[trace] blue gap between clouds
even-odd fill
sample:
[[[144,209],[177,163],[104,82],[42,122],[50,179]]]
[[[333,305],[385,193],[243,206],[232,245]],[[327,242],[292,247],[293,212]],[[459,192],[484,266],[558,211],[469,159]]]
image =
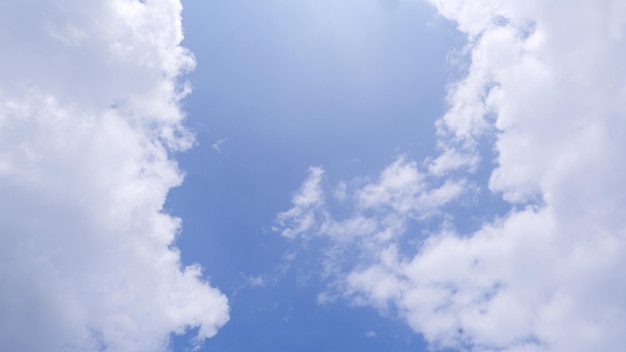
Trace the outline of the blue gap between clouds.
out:
[[[424,348],[423,341],[399,320],[382,317],[372,309],[351,307],[345,301],[319,306],[315,297],[326,285],[317,274],[319,259],[302,251],[289,270],[280,274],[284,255],[293,250],[293,245],[270,230],[276,213],[290,208],[290,198],[304,179],[309,165],[322,165],[332,182],[362,176],[377,177],[379,172],[398,155],[405,154],[418,161],[434,154],[434,122],[444,111],[445,84],[455,72],[446,63],[446,55],[452,47],[461,45],[462,39],[448,23],[425,24],[436,16],[425,6],[415,11],[414,21],[392,21],[380,15],[378,39],[373,40],[372,58],[361,59],[362,55],[346,56],[312,35],[309,16],[294,3],[267,2],[263,4],[240,0],[203,2],[184,1],[185,45],[197,56],[198,68],[188,76],[195,90],[184,102],[190,128],[197,134],[199,145],[190,151],[176,155],[180,168],[187,173],[183,186],[171,190],[165,207],[170,213],[183,219],[183,231],[177,242],[184,264],[199,262],[205,269],[205,276],[230,298],[231,321],[206,343],[202,351],[282,350],[327,351],[416,351]],[[263,287],[250,287],[246,277],[266,274],[267,284]],[[184,351],[188,335],[173,338],[174,351]],[[219,152],[210,147],[213,143],[228,138]],[[353,68],[359,65],[372,68],[360,71]],[[366,337],[368,331],[376,331],[376,337]]]

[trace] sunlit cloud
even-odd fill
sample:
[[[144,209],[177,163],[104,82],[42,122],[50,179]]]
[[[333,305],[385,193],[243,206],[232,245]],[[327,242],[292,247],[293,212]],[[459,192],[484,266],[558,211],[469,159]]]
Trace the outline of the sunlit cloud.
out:
[[[621,273],[626,255],[624,212],[626,201],[622,183],[626,176],[623,159],[626,107],[626,73],[625,12],[615,12],[617,1],[577,1],[558,4],[535,1],[431,1],[443,16],[457,23],[460,31],[466,34],[469,64],[465,76],[448,88],[449,109],[437,123],[439,154],[425,160],[422,170],[417,162],[399,159],[385,169],[378,180],[355,190],[353,207],[341,213],[356,214],[340,221],[328,205],[315,208],[317,223],[308,223],[301,238],[310,238],[310,232],[330,238],[327,253],[357,253],[352,261],[342,261],[340,256],[327,254],[327,267],[332,267],[328,291],[322,294],[323,302],[333,295],[357,304],[372,306],[386,313],[393,312],[434,347],[476,351],[561,351],[618,350],[625,344],[626,308],[623,300],[626,284]],[[465,201],[481,189],[503,198],[510,208],[505,215],[488,208],[480,210],[489,217],[477,230],[466,230],[455,222],[459,215],[449,205]],[[476,169],[491,149],[495,156],[488,183],[483,183]],[[426,229],[425,219],[439,220],[438,230]]]
[[[0,161],[0,267],[3,284],[0,293],[0,350],[12,351],[160,351],[168,348],[170,334],[198,327],[197,343],[213,335],[229,318],[227,298],[208,283],[199,265],[184,266],[174,242],[181,229],[181,220],[163,212],[163,205],[169,190],[183,182],[172,153],[192,146],[193,136],[185,129],[179,103],[190,89],[178,76],[194,67],[194,57],[182,46],[181,3],[173,0],[143,1],[114,0],[89,2],[65,1],[61,7],[56,1],[26,2],[8,2],[0,6],[0,33],[4,51],[0,68]]]

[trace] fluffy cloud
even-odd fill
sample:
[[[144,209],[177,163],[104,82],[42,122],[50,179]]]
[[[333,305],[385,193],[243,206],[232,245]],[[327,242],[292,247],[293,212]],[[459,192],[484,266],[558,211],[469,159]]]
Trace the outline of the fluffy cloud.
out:
[[[324,170],[318,167],[309,169],[309,176],[292,199],[293,207],[287,211],[278,214],[274,230],[289,238],[320,239],[326,240],[330,245],[324,253],[326,257],[324,261],[326,273],[330,276],[342,276],[341,267],[356,260],[370,262],[369,258],[375,257],[383,244],[395,241],[404,231],[411,220],[429,218],[439,213],[441,207],[465,193],[465,180],[449,180],[437,186],[430,184],[426,174],[419,171],[416,163],[401,157],[382,171],[378,179],[364,184],[353,183],[349,186],[344,183],[339,185],[339,204],[327,203],[323,177]],[[353,209],[348,216],[338,216],[331,211],[343,207]],[[329,298],[323,295],[322,299]]]
[[[480,183],[473,175],[481,156],[479,144],[491,140],[497,163],[490,173],[488,189],[510,203],[510,212],[494,221],[484,222],[479,230],[471,233],[455,227],[454,217],[442,217],[441,230],[425,235],[396,226],[383,241],[366,240],[366,256],[337,274],[336,291],[354,302],[396,311],[415,331],[423,334],[433,347],[475,351],[545,351],[570,352],[595,350],[616,351],[623,349],[626,333],[626,279],[623,274],[626,255],[626,224],[622,213],[626,210],[626,194],[622,188],[626,173],[623,154],[626,129],[626,14],[621,1],[572,1],[566,2],[482,0],[473,2],[432,0],[442,15],[457,23],[459,30],[467,34],[470,63],[465,77],[449,88],[449,110],[437,123],[441,155],[427,161],[427,179],[450,180],[460,176],[468,185]],[[402,177],[393,187],[367,186],[364,200],[376,194],[377,205],[394,204],[389,212],[373,211],[373,222],[392,217],[403,219],[406,194],[430,194],[434,180],[419,186],[419,178]],[[406,247],[400,239],[413,238],[419,241],[416,251]]]
[[[21,351],[155,351],[167,349],[170,332],[181,333],[191,327],[198,327],[198,342],[213,335],[228,319],[227,299],[205,280],[200,266],[182,266],[179,253],[172,245],[181,225],[180,220],[163,212],[162,207],[170,188],[180,184],[182,176],[170,152],[191,147],[194,138],[183,128],[179,101],[189,89],[176,78],[194,65],[193,57],[182,47],[181,4],[175,0],[50,1],[3,2],[0,6],[0,41],[4,50],[0,67],[0,172],[0,276],[3,281],[0,298],[0,349]]]

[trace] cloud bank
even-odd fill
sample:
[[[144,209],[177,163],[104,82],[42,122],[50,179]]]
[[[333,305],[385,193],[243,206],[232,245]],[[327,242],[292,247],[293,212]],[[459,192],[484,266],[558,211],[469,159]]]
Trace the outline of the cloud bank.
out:
[[[181,221],[161,210],[169,189],[182,183],[182,176],[170,154],[191,146],[194,138],[183,128],[179,101],[190,89],[178,80],[178,75],[194,67],[193,56],[182,47],[181,3],[173,0],[49,1],[3,2],[0,6],[0,41],[4,49],[0,67],[0,275],[0,349],[8,351],[156,351],[168,349],[169,333],[181,333],[192,327],[198,327],[197,343],[212,335],[229,319],[227,299],[206,281],[199,266],[181,266],[179,251],[172,244],[181,227]]]
[[[349,205],[338,214],[336,204],[312,207],[297,206],[279,215],[280,224],[288,224],[288,217],[299,227],[282,229],[282,234],[316,236],[328,239],[326,266],[331,274],[331,290],[321,297],[341,296],[357,304],[370,305],[388,313],[393,312],[429,341],[433,348],[450,348],[463,351],[620,351],[626,343],[626,277],[622,271],[626,264],[626,193],[623,188],[626,115],[626,12],[622,1],[570,1],[566,2],[482,0],[478,1],[431,0],[441,15],[457,23],[459,30],[467,35],[469,63],[465,77],[449,87],[449,111],[437,122],[439,155],[426,161],[420,171],[417,164],[401,159],[382,172],[379,180],[356,186],[348,193]],[[458,228],[448,204],[465,201],[482,187],[502,197],[511,207],[505,215],[483,223],[477,232]],[[489,143],[496,157],[487,185],[482,185],[475,173],[485,155],[481,153],[480,143]],[[441,222],[438,231],[415,230],[434,216]],[[350,253],[355,260],[346,261],[339,254]],[[294,199],[307,199],[299,193]],[[307,184],[316,180],[313,173]]]

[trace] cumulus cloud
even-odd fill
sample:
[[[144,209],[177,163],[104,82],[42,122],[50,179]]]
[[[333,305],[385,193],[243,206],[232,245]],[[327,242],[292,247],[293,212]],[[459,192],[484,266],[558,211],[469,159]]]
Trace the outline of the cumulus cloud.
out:
[[[170,153],[192,146],[193,138],[184,128],[179,102],[189,89],[177,77],[194,66],[193,56],[182,47],[181,3],[173,0],[125,1],[3,2],[0,6],[0,41],[5,50],[0,61],[0,187],[0,274],[3,281],[0,296],[0,349],[16,351],[156,351],[168,349],[169,333],[182,333],[193,326],[198,328],[197,343],[212,335],[229,319],[227,299],[207,282],[199,265],[182,266],[174,241],[182,222],[161,210],[169,189],[182,183],[182,176]]]
[[[424,234],[396,226],[386,241],[360,240],[359,248],[367,247],[367,260],[360,259],[337,274],[336,292],[354,302],[396,312],[417,332],[423,334],[433,347],[472,351],[618,351],[624,348],[626,332],[626,278],[622,274],[626,256],[626,224],[622,215],[626,208],[626,194],[623,190],[626,122],[626,12],[616,11],[624,2],[579,0],[565,2],[484,0],[471,2],[431,0],[442,15],[457,23],[460,31],[468,35],[467,51],[470,62],[465,77],[449,87],[449,110],[437,123],[440,155],[426,161],[428,175],[422,178],[448,182],[456,177],[470,185],[480,183],[473,173],[482,157],[480,143],[493,141],[491,146],[497,158],[486,187],[509,203],[510,211],[470,232],[456,226],[453,217],[442,216],[440,230]],[[381,204],[398,204],[387,213],[375,213],[374,221],[404,214],[405,194],[428,194],[433,186],[430,181],[419,187],[420,178],[404,176],[392,187],[371,186],[365,193],[364,204],[370,204],[370,196]],[[413,238],[420,241],[416,249],[407,248],[399,239]]]

